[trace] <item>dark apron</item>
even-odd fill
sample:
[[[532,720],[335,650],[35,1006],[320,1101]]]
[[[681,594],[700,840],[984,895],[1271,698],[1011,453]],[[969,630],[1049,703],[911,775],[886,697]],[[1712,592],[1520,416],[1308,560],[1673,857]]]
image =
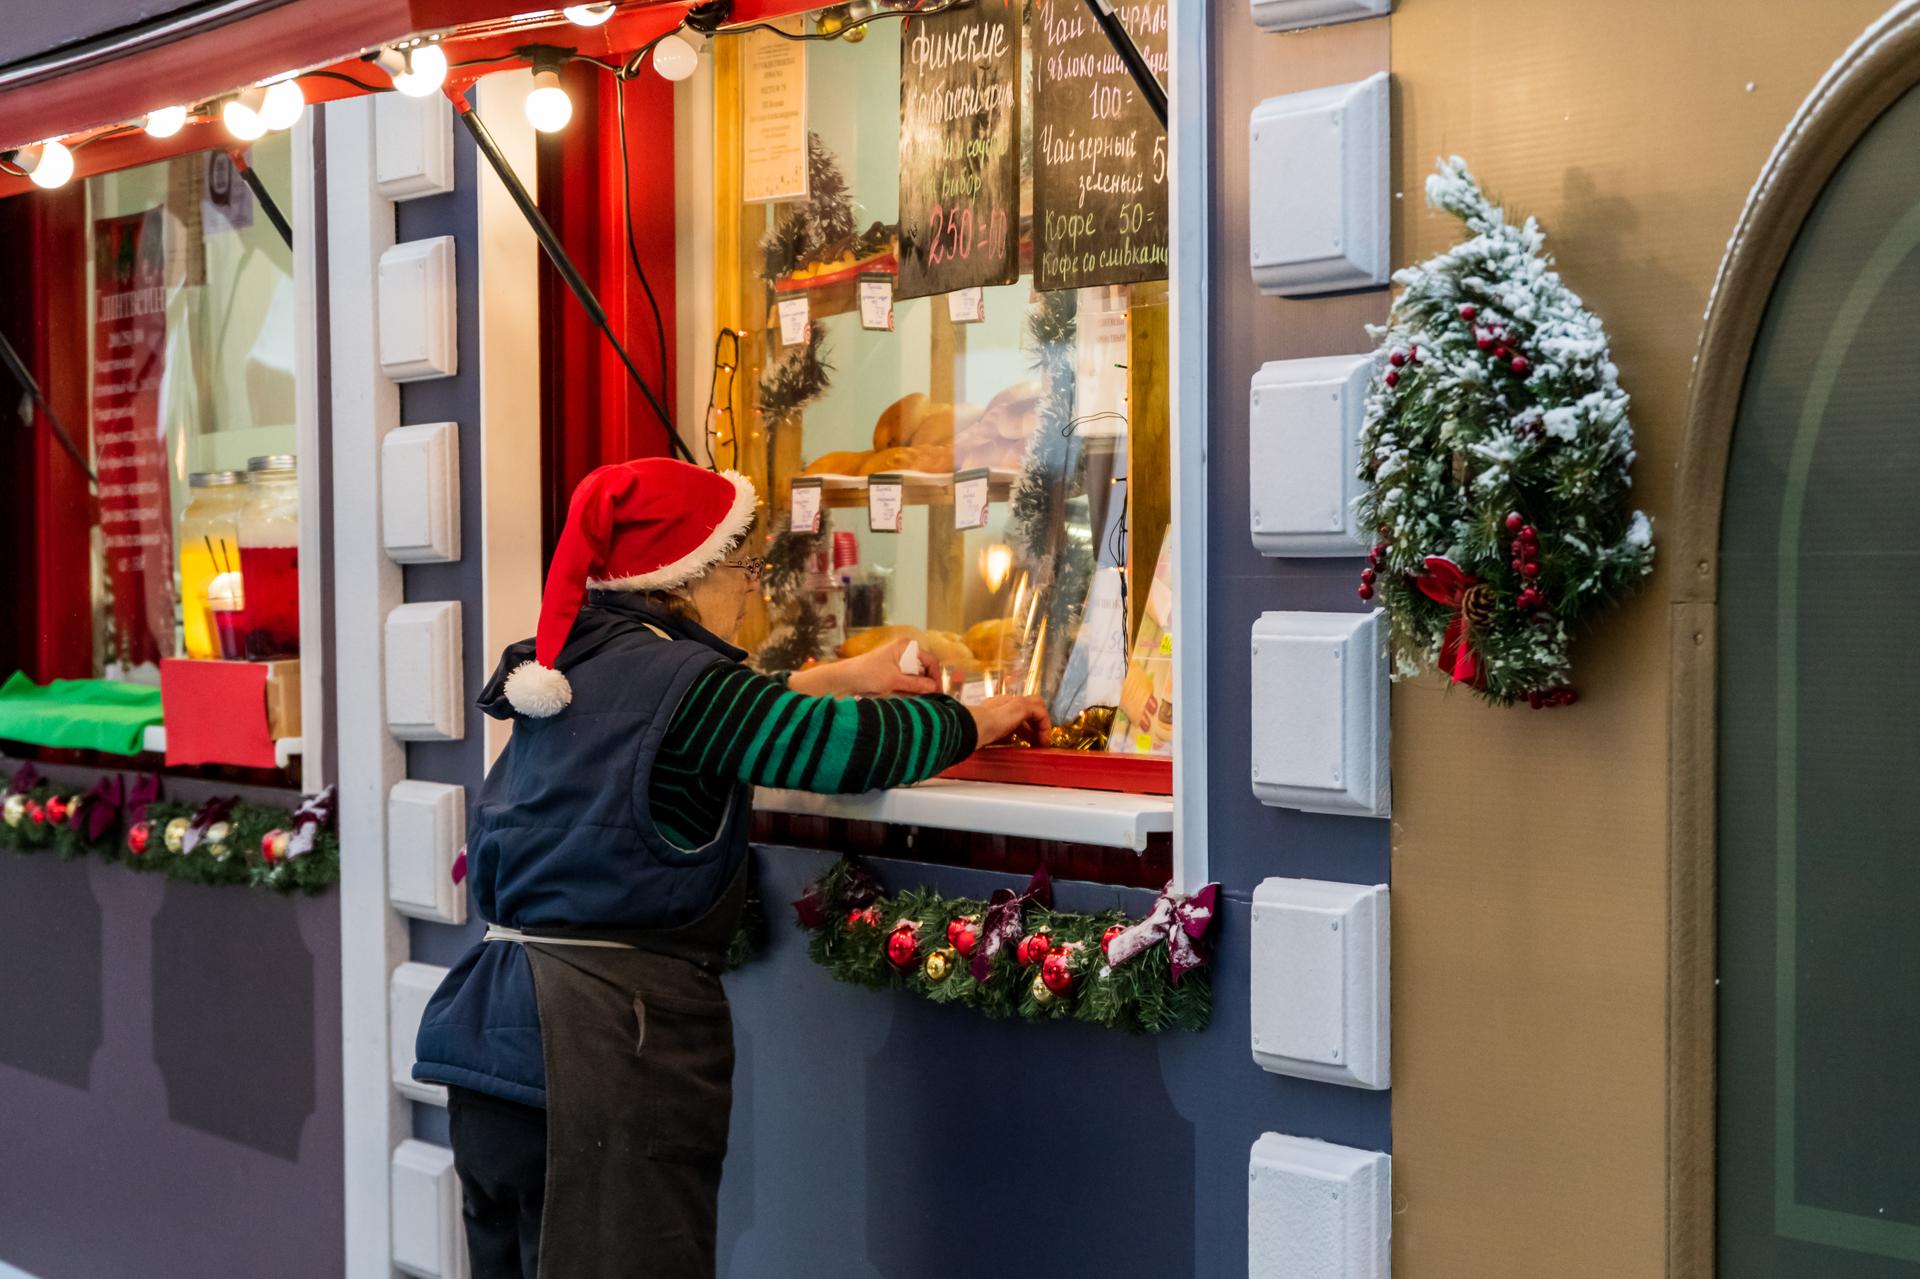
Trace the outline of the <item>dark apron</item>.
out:
[[[717,1198],[729,1129],[734,1048],[729,1008],[719,975],[745,899],[748,871],[744,864],[719,902],[700,919],[677,929],[630,933],[595,931],[590,936],[620,947],[524,942],[534,980],[544,1047],[547,1111],[547,1162],[539,1262],[539,1279],[712,1279],[716,1268]],[[589,934],[553,931],[548,936],[578,938]]]

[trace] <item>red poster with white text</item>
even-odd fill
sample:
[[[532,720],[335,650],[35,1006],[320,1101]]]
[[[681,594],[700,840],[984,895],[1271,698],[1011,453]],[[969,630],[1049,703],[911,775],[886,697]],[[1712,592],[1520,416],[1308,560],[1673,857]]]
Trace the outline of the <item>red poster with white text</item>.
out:
[[[165,426],[161,418],[161,390],[166,354],[166,298],[163,211],[157,208],[138,214],[96,220],[93,225],[95,276],[91,406],[101,528],[112,607],[113,655],[123,664],[136,665],[172,655],[174,614],[171,521]]]

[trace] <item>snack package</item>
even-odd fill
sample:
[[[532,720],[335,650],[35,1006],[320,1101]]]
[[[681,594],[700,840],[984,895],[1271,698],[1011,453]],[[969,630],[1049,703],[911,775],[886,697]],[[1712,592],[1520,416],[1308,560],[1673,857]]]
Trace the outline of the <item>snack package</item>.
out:
[[[1166,755],[1172,751],[1173,693],[1173,636],[1171,628],[1171,530],[1163,539],[1108,741],[1109,752]]]

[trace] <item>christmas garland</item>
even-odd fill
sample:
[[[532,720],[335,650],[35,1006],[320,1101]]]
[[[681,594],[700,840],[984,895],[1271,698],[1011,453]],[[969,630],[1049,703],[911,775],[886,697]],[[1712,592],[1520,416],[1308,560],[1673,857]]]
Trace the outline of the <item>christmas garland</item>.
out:
[[[1050,881],[1043,867],[1022,894],[1000,889],[988,900],[947,898],[924,888],[888,895],[864,864],[852,858],[840,860],[794,904],[800,925],[810,933],[809,955],[839,980],[872,988],[906,990],[937,1003],[958,1003],[991,1017],[1036,1020],[1074,1019],[1132,1032],[1199,1031],[1209,1023],[1211,1005],[1204,942],[1213,921],[1217,884],[1186,898],[1165,891],[1146,918],[1133,921],[1117,910],[1086,914],[1053,910]]]
[[[1040,656],[1044,666],[1037,688],[1054,689],[1071,649],[1068,641],[1078,627],[1096,561],[1090,528],[1075,537],[1072,502],[1084,499],[1083,443],[1077,429],[1077,309],[1075,292],[1067,290],[1039,293],[1028,315],[1028,334],[1035,347],[1034,366],[1046,388],[1037,410],[1037,426],[1010,495],[1008,534],[1012,548],[1045,600],[1045,634],[1055,637]]]
[[[761,242],[764,278],[770,281],[780,279],[811,262],[837,260],[855,241],[856,225],[849,185],[836,158],[816,133],[808,134],[809,199],[784,209]]]
[[[101,778],[89,791],[76,792],[50,785],[29,762],[15,773],[0,810],[0,849],[21,853],[52,851],[64,859],[90,855],[123,863],[130,869],[202,884],[248,885],[286,893],[317,894],[339,882],[339,851],[332,789],[305,801],[295,811],[251,805],[232,799],[212,799],[197,807],[163,802],[158,776],[142,774],[129,785],[120,775]]]
[[[823,534],[792,530],[786,517],[781,517],[767,552],[764,580],[767,597],[779,604],[774,630],[755,656],[757,666],[764,672],[791,672],[822,656],[827,622],[808,596],[804,586],[808,563],[820,548]]]
[[[1393,278],[1401,288],[1386,326],[1369,329],[1379,344],[1366,410],[1360,476],[1368,485],[1357,508],[1380,537],[1361,576],[1360,598],[1379,597],[1391,616],[1397,673],[1409,676],[1434,666],[1493,704],[1564,705],[1574,700],[1568,651],[1576,622],[1627,592],[1652,570],[1651,522],[1630,504],[1633,434],[1603,325],[1560,280],[1533,218],[1515,226],[1484,194],[1458,156],[1427,181],[1428,204],[1462,218],[1473,237]]]

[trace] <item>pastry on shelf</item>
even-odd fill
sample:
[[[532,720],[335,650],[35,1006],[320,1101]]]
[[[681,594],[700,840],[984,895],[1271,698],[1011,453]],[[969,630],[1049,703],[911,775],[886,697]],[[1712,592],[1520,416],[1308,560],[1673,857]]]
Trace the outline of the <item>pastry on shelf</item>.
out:
[[[965,632],[964,640],[974,657],[983,662],[993,663],[1004,662],[1010,659],[1017,645],[1018,633],[1013,618],[993,618],[976,623]]]
[[[930,398],[922,392],[912,392],[896,401],[881,413],[874,427],[872,439],[874,449],[881,450],[905,446],[922,418],[932,406]]]
[[[807,465],[800,473],[807,476],[824,475],[858,475],[871,455],[867,450],[843,450],[826,453]]]

